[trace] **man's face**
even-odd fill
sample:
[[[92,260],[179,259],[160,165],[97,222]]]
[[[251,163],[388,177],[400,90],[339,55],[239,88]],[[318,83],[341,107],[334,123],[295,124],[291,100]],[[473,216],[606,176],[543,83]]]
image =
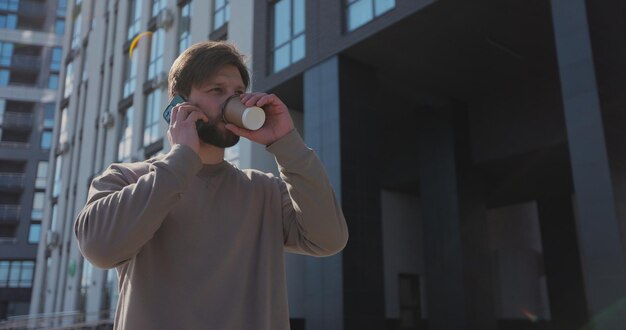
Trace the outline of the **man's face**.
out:
[[[234,145],[239,141],[239,137],[225,128],[225,124],[222,120],[221,113],[221,106],[228,98],[234,94],[240,94],[245,92],[245,87],[239,71],[234,65],[226,65],[220,69],[204,84],[192,87],[188,101],[196,105],[209,119],[209,123],[203,123],[198,130],[198,134],[202,142],[222,148],[230,147]]]

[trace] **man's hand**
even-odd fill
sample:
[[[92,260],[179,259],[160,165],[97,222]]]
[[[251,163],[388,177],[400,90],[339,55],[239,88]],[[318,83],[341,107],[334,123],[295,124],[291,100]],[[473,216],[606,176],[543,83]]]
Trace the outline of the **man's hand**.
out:
[[[171,145],[179,144],[188,146],[197,154],[199,154],[200,142],[196,128],[196,121],[201,120],[208,123],[208,117],[200,111],[200,109],[188,102],[185,102],[177,105],[171,109],[170,124],[167,133],[168,139]]]
[[[255,106],[261,107],[265,111],[266,119],[264,124],[260,129],[253,131],[238,127],[232,124],[227,124],[225,127],[235,134],[246,138],[250,140],[267,146],[273,143],[287,134],[295,128],[287,107],[276,95],[257,92],[242,94],[240,98],[243,104],[248,107]]]

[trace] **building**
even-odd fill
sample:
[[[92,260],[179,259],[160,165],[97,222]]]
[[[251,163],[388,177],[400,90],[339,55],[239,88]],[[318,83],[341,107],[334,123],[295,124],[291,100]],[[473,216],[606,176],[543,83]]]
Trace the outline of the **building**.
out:
[[[64,0],[37,1],[17,0],[0,1],[0,321],[15,315],[27,314],[29,310],[37,250],[40,238],[48,171],[48,161],[54,124],[56,93],[61,65],[62,39],[66,9]]]
[[[307,143],[319,153],[341,200],[350,230],[350,242],[342,253],[324,260],[286,254],[290,310],[293,329],[579,329],[593,322],[603,329],[617,329],[625,323],[626,263],[624,241],[626,237],[626,150],[623,142],[626,69],[623,0],[486,1],[307,0],[241,1],[82,1],[68,4],[68,28],[62,73],[64,84],[53,141],[52,176],[42,227],[48,240],[40,246],[31,313],[77,312],[90,322],[109,319],[116,296],[114,274],[93,268],[81,258],[71,231],[72,218],[85,202],[89,180],[113,161],[145,158],[167,149],[160,113],[165,102],[163,76],[182,46],[209,38],[234,40],[244,53],[252,54],[253,89],[275,93],[285,101]],[[274,171],[272,161],[261,147],[242,141],[237,150],[239,166]],[[132,59],[127,54],[131,39],[145,29],[152,32],[149,42],[141,42]]]

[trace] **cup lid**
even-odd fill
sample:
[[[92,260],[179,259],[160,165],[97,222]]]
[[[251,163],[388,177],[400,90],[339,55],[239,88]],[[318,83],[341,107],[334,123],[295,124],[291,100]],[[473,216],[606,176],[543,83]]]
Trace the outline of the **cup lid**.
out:
[[[262,127],[265,121],[265,113],[261,108],[257,107],[249,107],[244,110],[242,117],[242,122],[244,127],[250,130],[257,130]]]

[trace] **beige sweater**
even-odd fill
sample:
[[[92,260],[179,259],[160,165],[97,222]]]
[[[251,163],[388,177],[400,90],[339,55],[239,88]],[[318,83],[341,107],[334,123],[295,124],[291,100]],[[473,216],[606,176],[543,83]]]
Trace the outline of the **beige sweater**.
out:
[[[293,131],[267,148],[276,158],[282,178],[252,170],[239,170],[227,162],[215,165],[203,165],[197,155],[187,146],[176,145],[163,158],[128,164],[113,164],[100,176],[93,180],[87,203],[75,221],[75,232],[83,255],[93,264],[102,268],[117,268],[119,280],[119,298],[114,329],[289,329],[289,322],[283,252],[287,251],[315,256],[328,256],[341,251],[346,244],[348,236],[346,223],[321,163],[313,151],[305,146],[297,132]]]

